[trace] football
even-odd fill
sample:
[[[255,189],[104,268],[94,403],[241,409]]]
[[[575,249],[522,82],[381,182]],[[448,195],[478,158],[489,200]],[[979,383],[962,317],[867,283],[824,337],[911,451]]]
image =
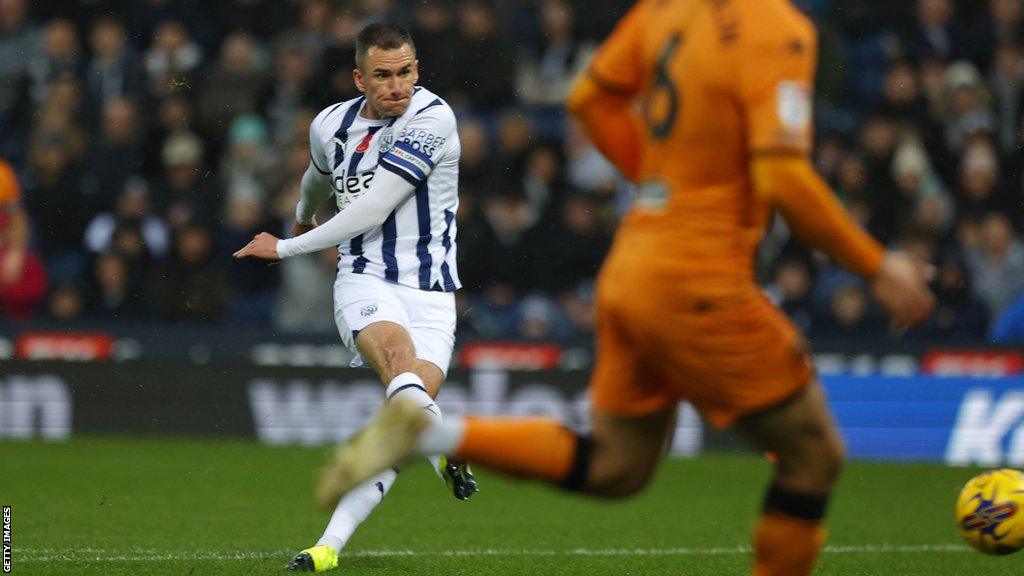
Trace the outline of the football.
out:
[[[966,542],[985,554],[1002,555],[1013,553],[1024,547],[1024,473],[1011,469],[1000,469],[986,472],[969,480],[960,492],[956,507],[956,517],[959,529]]]

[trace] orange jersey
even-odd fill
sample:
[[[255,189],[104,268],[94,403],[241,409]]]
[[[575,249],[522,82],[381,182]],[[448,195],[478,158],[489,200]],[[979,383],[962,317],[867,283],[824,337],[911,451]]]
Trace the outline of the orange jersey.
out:
[[[20,202],[21,193],[17,178],[11,166],[5,161],[0,158],[0,211],[6,210],[12,205]]]
[[[613,261],[628,260],[665,279],[682,281],[706,289],[732,288],[752,280],[755,254],[771,210],[754,194],[749,165],[754,154],[808,154],[812,143],[811,99],[817,47],[814,26],[786,0],[643,0],[632,9],[596,54],[587,74],[606,91],[631,96],[639,103],[640,146],[637,175],[638,197],[620,228],[609,266],[628,274]]]

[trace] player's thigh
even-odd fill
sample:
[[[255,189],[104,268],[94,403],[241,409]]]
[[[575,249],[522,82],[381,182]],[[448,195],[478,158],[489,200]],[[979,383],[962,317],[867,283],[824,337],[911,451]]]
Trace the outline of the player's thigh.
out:
[[[418,372],[426,381],[428,377],[441,383],[446,375],[450,365],[455,343],[456,313],[454,294],[450,293],[418,290],[405,287],[400,295],[410,316],[409,332],[415,347],[417,363],[421,368]]]
[[[591,435],[593,443],[592,457],[587,476],[587,487],[600,493],[624,496],[632,494],[647,485],[665,452],[665,447],[676,421],[676,410],[674,406],[640,416],[626,417],[606,412],[596,408],[591,410]]]
[[[336,322],[343,341],[352,352],[360,354],[355,341],[360,332],[372,323],[384,321],[393,323],[404,327],[408,325],[409,319],[403,304],[388,283],[382,279],[372,276],[347,272],[339,272],[334,285],[334,310]]]
[[[777,456],[776,471],[776,481],[788,488],[801,491],[827,491],[834,481],[842,462],[844,449],[842,440],[827,405],[824,392],[816,377],[812,377],[805,387],[790,398],[778,405],[742,418],[736,425],[737,429],[762,449],[773,452]]]

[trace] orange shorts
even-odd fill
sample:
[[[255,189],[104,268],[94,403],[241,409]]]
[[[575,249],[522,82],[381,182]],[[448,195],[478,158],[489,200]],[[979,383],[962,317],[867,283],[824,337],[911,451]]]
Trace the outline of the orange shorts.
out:
[[[654,283],[611,284],[605,279],[598,284],[598,311],[597,358],[591,382],[591,396],[594,407],[610,414],[627,417],[643,416],[668,409],[683,399],[693,404],[713,427],[728,427],[740,418],[781,403],[804,387],[812,373],[807,344],[794,325],[753,283],[724,293],[694,295],[667,284]]]

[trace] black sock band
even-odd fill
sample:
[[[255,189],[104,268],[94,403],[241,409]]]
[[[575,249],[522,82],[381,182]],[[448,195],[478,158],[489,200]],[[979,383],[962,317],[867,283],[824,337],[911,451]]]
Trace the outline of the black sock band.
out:
[[[590,463],[593,446],[592,440],[586,436],[581,436],[576,434],[576,442],[575,451],[572,465],[568,474],[560,486],[567,491],[579,491],[585,483]]]
[[[769,488],[765,496],[763,510],[778,512],[793,517],[811,521],[820,520],[824,517],[829,495],[814,494],[791,491],[773,483]]]
[[[421,390],[425,393],[427,393],[425,388],[421,385],[416,383],[409,383],[411,384],[406,384],[400,387],[391,393],[387,398],[387,401],[391,399],[400,392],[406,389],[411,388],[417,388]]]

